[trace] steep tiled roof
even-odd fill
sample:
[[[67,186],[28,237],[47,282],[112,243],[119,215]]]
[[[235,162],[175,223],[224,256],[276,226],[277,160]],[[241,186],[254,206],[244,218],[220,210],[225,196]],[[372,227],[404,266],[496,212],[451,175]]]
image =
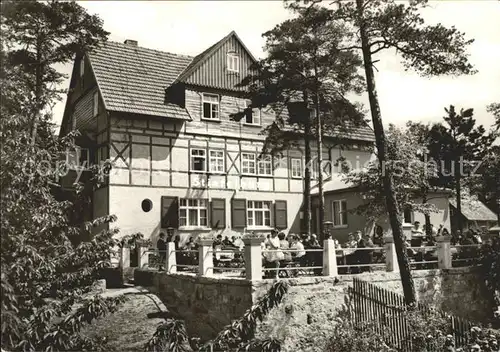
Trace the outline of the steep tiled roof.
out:
[[[340,137],[353,140],[371,142],[375,142],[375,137],[374,132],[370,126],[366,124],[366,125],[357,126],[353,126],[349,128],[348,132],[343,130],[339,130],[339,131],[332,134],[332,136]]]
[[[344,175],[342,174],[335,173],[325,180],[324,179],[323,192],[326,193],[350,189],[356,188],[356,185],[350,182],[344,181]],[[311,188],[311,195],[315,195],[319,194],[319,189],[317,184]]]
[[[113,111],[168,117],[185,120],[190,120],[190,116],[185,109],[173,104],[165,104],[165,88],[171,84],[186,68],[192,62],[192,57],[164,52],[115,42],[108,42],[88,55],[107,109]]]
[[[191,72],[207,58],[216,49],[233,35],[243,44],[234,31],[195,57],[170,53],[116,42],[107,42],[89,54],[89,58],[107,110],[140,114],[187,120],[191,119],[186,109],[171,103],[165,103],[165,89],[173,83],[189,76]],[[367,125],[350,129],[349,133],[342,131],[337,135],[350,139],[371,142],[375,141],[372,129]]]
[[[497,217],[485,204],[478,200],[462,200],[461,207],[461,211],[464,217],[471,221],[496,221]],[[450,203],[456,210],[456,202],[454,199],[450,199]]]

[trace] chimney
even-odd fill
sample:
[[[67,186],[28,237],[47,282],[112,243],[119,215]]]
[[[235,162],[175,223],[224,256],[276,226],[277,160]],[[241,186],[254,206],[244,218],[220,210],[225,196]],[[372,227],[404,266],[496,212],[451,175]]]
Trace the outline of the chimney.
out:
[[[124,41],[124,44],[132,46],[136,46],[136,47],[138,46],[138,42],[135,40],[128,39]]]

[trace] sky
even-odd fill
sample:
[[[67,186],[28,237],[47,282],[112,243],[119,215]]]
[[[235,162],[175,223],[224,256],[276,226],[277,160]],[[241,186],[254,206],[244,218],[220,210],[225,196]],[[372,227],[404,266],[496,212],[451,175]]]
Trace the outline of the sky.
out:
[[[445,115],[444,108],[451,104],[459,108],[473,108],[478,122],[488,127],[494,122],[494,118],[486,112],[486,106],[493,102],[500,102],[500,21],[500,1],[492,0],[442,0],[430,2],[430,7],[422,12],[427,23],[441,23],[447,26],[455,26],[475,41],[470,47],[470,61],[479,72],[471,76],[423,78],[412,72],[406,72],[394,52],[386,52],[378,57],[376,80],[384,124],[392,123],[402,125],[407,121],[438,122]],[[262,33],[291,16],[280,0],[270,1],[84,1],[78,2],[91,13],[99,15],[103,19],[105,29],[110,32],[109,40],[122,42],[126,39],[138,40],[139,46],[180,54],[197,55],[234,29],[255,57],[264,58]],[[56,124],[61,122],[66,97],[53,110]],[[368,98],[364,95],[355,99],[368,106]],[[71,72],[71,64],[62,68],[67,74]],[[66,89],[69,83],[65,82]]]

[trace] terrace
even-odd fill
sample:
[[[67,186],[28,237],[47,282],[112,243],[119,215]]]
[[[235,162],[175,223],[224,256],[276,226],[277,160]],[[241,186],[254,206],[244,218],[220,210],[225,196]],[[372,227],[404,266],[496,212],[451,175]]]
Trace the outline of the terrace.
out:
[[[394,242],[392,238],[385,238],[384,247],[354,248],[336,248],[335,243],[332,239],[325,240],[321,249],[305,249],[303,255],[297,258],[297,250],[291,249],[270,250],[261,248],[263,238],[257,237],[243,238],[244,247],[240,248],[228,247],[214,247],[212,239],[203,239],[199,241],[197,250],[176,250],[174,242],[168,242],[166,252],[161,256],[156,248],[139,247],[135,248],[123,247],[120,253],[120,268],[136,267],[145,270],[158,271],[160,267],[165,274],[182,274],[206,277],[223,277],[253,281],[275,278],[290,278],[306,276],[319,277],[333,277],[380,271],[391,272],[398,272],[399,270]],[[476,266],[480,245],[452,245],[448,236],[437,237],[436,246],[407,247],[412,270],[444,269],[468,266]],[[270,263],[266,258],[278,252],[283,253],[286,259],[279,261],[279,266]],[[160,257],[165,257],[164,262],[160,262]]]

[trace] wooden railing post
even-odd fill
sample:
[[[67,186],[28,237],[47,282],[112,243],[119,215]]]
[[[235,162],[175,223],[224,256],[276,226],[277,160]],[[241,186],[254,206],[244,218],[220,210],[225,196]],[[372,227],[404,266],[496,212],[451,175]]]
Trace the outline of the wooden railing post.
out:
[[[393,237],[385,237],[384,239],[385,243],[386,265],[386,270],[389,272],[399,272],[399,266]]]
[[[120,268],[124,269],[125,268],[129,268],[130,266],[130,248],[125,246],[124,246],[120,248],[120,259],[119,264]]]
[[[213,258],[213,239],[201,239],[199,243],[199,268],[198,275],[201,276],[209,276],[207,277],[213,276],[213,269],[214,265]]]
[[[437,242],[438,269],[447,269],[452,268],[451,243],[450,245],[451,236],[440,236],[436,238]]]
[[[323,260],[323,275],[330,277],[338,276],[338,272],[337,263],[335,243],[333,239],[324,239]]]
[[[148,249],[149,248],[141,245],[138,245],[136,253],[137,253],[137,266],[140,270],[144,265],[148,264],[148,257],[145,255]]]
[[[262,239],[258,238],[244,238],[243,241],[245,245],[244,249],[245,267],[245,275],[247,280],[253,281],[262,279],[262,250],[261,245]]]
[[[177,272],[177,265],[175,249],[175,243],[173,242],[167,242],[166,245],[166,254],[165,263],[162,263],[165,265],[166,271],[167,273],[172,274]]]

